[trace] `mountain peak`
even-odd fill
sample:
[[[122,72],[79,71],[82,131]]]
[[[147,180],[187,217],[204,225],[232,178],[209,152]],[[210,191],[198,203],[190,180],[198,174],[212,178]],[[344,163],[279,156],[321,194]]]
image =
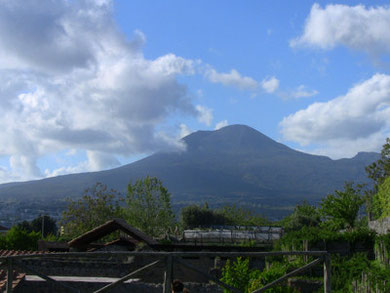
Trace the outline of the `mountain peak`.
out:
[[[254,150],[263,150],[273,148],[277,148],[290,149],[285,146],[278,143],[255,129],[245,125],[236,124],[234,125],[230,125],[214,131],[197,131],[184,138],[189,150],[202,150],[206,151],[216,150],[220,151],[222,150],[231,151]]]

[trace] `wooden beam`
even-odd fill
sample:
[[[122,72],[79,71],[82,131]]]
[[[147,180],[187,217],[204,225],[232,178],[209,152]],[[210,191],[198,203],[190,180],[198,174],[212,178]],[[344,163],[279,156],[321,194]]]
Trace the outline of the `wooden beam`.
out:
[[[324,257],[324,293],[330,293],[331,291],[331,259],[329,254],[326,254]]]
[[[216,278],[212,276],[185,262],[180,259],[175,259],[176,262],[183,266],[200,274],[208,279],[213,281],[219,285],[227,289],[237,293],[242,293],[241,291],[236,288],[232,287],[228,285]]]
[[[277,284],[286,280],[290,277],[300,273],[314,266],[323,261],[321,258],[319,258],[301,267],[286,274],[280,278],[272,282],[257,290],[251,292],[254,293],[258,293],[263,292],[268,289],[276,285]]]
[[[6,292],[8,293],[12,293],[13,289],[12,287],[13,283],[13,261],[10,257],[10,259],[7,259],[7,275]]]
[[[132,272],[116,281],[101,288],[96,291],[92,292],[95,293],[99,293],[106,292],[111,289],[120,284],[128,280],[135,275],[140,272],[144,270],[152,267],[160,262],[161,262],[161,260],[157,260],[138,269]]]
[[[163,293],[171,293],[171,286],[173,279],[173,258],[170,254],[166,259],[166,270],[164,274]]]

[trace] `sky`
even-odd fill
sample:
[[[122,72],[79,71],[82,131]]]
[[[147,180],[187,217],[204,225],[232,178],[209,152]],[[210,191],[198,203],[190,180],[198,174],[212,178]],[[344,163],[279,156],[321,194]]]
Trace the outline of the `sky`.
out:
[[[180,139],[196,130],[214,130],[231,124],[245,124],[294,149],[335,159],[354,156],[361,151],[379,151],[390,133],[390,6],[384,1],[267,1],[199,0],[195,1],[171,0],[162,1],[88,0],[0,0],[0,166],[0,183],[37,179],[65,174],[103,170],[129,163],[158,151],[185,151],[186,146]]]

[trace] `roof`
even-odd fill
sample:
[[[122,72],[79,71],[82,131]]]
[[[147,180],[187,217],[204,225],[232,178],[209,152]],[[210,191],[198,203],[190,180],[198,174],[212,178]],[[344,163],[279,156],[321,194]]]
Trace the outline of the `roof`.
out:
[[[0,250],[0,257],[14,256],[19,255],[26,255],[41,254],[45,254],[48,252],[44,251],[32,251],[22,250],[24,251],[18,250]],[[16,271],[13,271],[13,283],[12,287],[15,289],[21,282],[25,280],[26,273],[20,273]],[[7,278],[7,274],[6,270],[0,270],[0,292],[5,292],[6,288]]]
[[[26,274],[24,273],[19,273],[15,271],[13,271],[13,277],[12,288],[15,289],[25,278]],[[6,292],[7,280],[7,274],[6,270],[0,270],[0,292]]]
[[[95,228],[72,240],[68,242],[69,247],[84,247],[93,242],[96,241],[113,232],[119,230],[125,233],[138,241],[143,242],[150,246],[150,245],[154,245],[158,244],[157,241],[141,231],[131,226],[125,221],[122,219],[113,219]]]
[[[42,254],[46,254],[49,252],[45,251],[36,251],[18,250],[0,250],[0,257],[14,256],[19,255],[29,255]]]
[[[4,226],[0,225],[0,231],[7,231],[10,229]]]

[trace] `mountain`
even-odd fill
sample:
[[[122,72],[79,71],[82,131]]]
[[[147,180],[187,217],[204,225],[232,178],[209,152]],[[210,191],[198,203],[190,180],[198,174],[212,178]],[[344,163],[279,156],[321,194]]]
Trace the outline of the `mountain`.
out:
[[[207,201],[210,205],[220,205],[228,203],[247,205],[268,214],[274,211],[287,209],[306,198],[309,202],[315,202],[328,193],[342,187],[345,181],[367,182],[364,167],[379,158],[378,153],[359,153],[354,158],[334,160],[327,157],[308,154],[294,150],[273,140],[254,129],[243,125],[231,125],[215,131],[197,131],[184,138],[187,148],[185,152],[157,153],[136,162],[106,171],[67,175],[33,181],[0,185],[0,198],[28,199],[59,198],[80,196],[84,189],[100,181],[117,190],[124,191],[129,181],[134,181],[147,175],[155,176],[161,179],[172,195],[173,204],[179,206],[190,203],[199,203]]]

